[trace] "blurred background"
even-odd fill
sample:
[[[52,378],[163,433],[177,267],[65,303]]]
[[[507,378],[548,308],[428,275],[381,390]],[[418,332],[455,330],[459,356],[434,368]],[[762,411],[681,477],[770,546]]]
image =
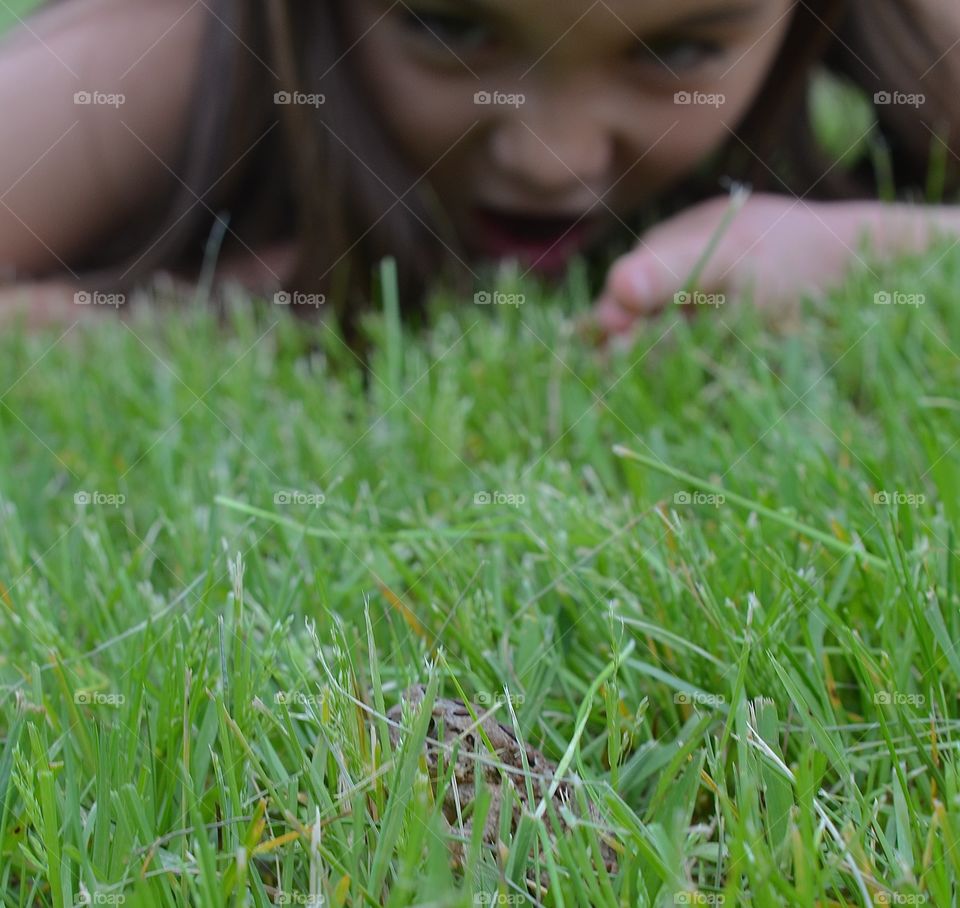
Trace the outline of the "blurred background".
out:
[[[17,22],[18,17],[21,17],[35,7],[39,5],[38,0],[7,0],[0,7],[0,31],[4,31]]]

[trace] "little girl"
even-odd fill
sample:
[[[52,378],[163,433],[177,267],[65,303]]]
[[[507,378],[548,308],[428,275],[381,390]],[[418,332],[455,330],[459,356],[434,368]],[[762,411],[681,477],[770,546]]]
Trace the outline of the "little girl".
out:
[[[859,256],[864,234],[882,254],[925,248],[940,231],[960,234],[960,208],[941,203],[956,190],[960,144],[960,7],[952,0],[335,0],[58,0],[13,28],[0,43],[0,270],[7,285],[0,307],[24,300],[34,318],[76,313],[74,292],[131,287],[162,271],[194,280],[205,266],[258,292],[295,291],[279,298],[325,300],[347,317],[371,298],[376,265],[387,254],[397,259],[404,304],[415,307],[434,278],[481,280],[485,263],[510,260],[549,279],[561,275],[573,255],[608,263],[594,312],[605,333],[627,332],[641,315],[673,302],[694,271],[703,294],[751,293],[760,305],[791,299],[834,283]],[[814,142],[807,100],[811,74],[822,67],[860,86],[873,104],[888,162],[901,200],[876,201],[877,175],[869,157],[849,168],[827,158]],[[728,224],[731,181],[754,190]],[[696,265],[720,226],[727,227],[704,269]]]

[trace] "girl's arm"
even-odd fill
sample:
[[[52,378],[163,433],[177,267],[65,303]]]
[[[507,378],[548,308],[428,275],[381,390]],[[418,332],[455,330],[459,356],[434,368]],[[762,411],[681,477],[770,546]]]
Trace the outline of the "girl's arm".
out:
[[[57,274],[73,277],[69,266],[118,230],[144,206],[169,194],[176,182],[171,172],[188,127],[188,111],[207,15],[205,5],[184,0],[63,0],[22,24],[0,42],[0,122],[5,136],[0,144],[0,281]]]
[[[884,286],[876,263],[902,254],[926,251],[938,239],[945,238],[960,246],[960,206],[934,206],[868,201],[808,202],[787,196],[757,195],[749,199],[727,228],[699,277],[696,293],[685,293],[685,284],[724,221],[731,200],[723,196],[695,206],[652,228],[632,251],[613,264],[595,311],[596,321],[606,337],[632,333],[639,319],[673,305],[685,306],[684,311],[718,312],[725,303],[749,293],[754,303],[792,315],[803,293],[817,294],[839,283],[854,265],[865,269],[875,284],[864,305],[915,300],[922,288]],[[865,257],[861,250],[864,237],[871,252]]]

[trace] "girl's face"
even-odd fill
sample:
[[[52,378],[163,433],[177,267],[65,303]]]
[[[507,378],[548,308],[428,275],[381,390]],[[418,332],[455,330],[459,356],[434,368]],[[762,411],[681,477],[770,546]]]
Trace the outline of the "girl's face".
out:
[[[477,259],[516,258],[524,265],[550,274],[561,270],[569,258],[684,177],[731,136],[759,90],[790,25],[793,0],[509,0],[352,0],[346,5],[350,49],[377,110],[395,144],[442,201],[467,249]]]

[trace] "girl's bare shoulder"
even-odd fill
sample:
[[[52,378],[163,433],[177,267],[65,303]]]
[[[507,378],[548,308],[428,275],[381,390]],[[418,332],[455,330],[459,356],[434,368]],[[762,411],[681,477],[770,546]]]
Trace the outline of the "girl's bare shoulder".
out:
[[[205,4],[186,0],[59,0],[15,28],[0,45],[0,120],[18,134],[18,142],[0,145],[0,188],[6,204],[0,209],[0,269],[27,275],[61,273],[119,227],[135,211],[170,192],[175,179],[172,165],[187,135],[190,101],[195,89],[203,38],[210,16]]]

